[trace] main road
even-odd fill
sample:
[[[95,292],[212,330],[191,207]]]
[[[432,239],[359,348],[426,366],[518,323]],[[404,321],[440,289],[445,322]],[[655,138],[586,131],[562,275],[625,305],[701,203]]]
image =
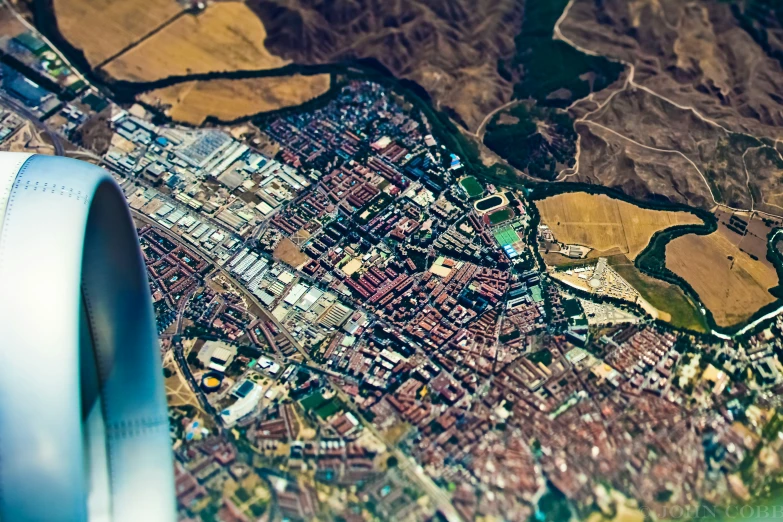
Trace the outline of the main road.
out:
[[[28,120],[37,128],[49,137],[54,147],[55,155],[60,156],[65,156],[65,151],[62,141],[58,135],[48,127],[45,123],[40,120],[38,116],[21,103],[0,91],[0,105],[21,115]]]

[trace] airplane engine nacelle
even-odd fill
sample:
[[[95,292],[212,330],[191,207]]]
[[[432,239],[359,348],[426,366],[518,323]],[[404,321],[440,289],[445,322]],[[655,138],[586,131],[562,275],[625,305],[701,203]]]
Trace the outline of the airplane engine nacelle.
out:
[[[0,520],[80,521],[85,520],[130,521],[167,521],[175,519],[173,463],[158,343],[146,274],[135,231],[123,193],[113,179],[100,168],[74,159],[0,152]]]

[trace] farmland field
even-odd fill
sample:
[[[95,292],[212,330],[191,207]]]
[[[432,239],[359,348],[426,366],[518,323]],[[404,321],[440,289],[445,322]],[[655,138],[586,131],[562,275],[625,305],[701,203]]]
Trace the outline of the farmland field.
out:
[[[207,117],[211,116],[221,121],[232,121],[239,118],[301,104],[328,91],[330,84],[330,76],[325,74],[310,76],[299,75],[280,77],[267,77],[235,80],[225,79],[187,82],[151,91],[142,95],[142,101],[152,105],[166,107],[166,113],[174,120],[194,125],[201,125]]]
[[[264,45],[266,34],[263,24],[244,3],[233,2],[212,4],[201,13],[184,15],[111,61],[103,69],[115,79],[140,82],[152,81],[172,76],[227,71],[275,69],[287,65],[287,61],[268,52]]]
[[[136,0],[132,1],[114,0],[54,0],[53,5],[58,27],[63,36],[75,47],[82,50],[90,65],[95,66],[136,42],[170,20],[184,9],[174,0]]]
[[[755,260],[732,243],[723,231],[719,230],[709,235],[702,236],[691,234],[674,239],[666,248],[666,267],[687,281],[698,295],[702,302],[712,313],[716,324],[723,327],[729,327],[747,320],[757,311],[776,300],[767,290],[778,285],[777,275],[773,267],[766,263]]]
[[[702,220],[692,213],[680,211],[668,211],[645,209],[626,202],[603,195],[596,195],[583,192],[574,192],[555,195],[536,202],[541,216],[541,223],[549,226],[558,241],[565,244],[576,244],[593,248],[588,257],[601,257],[622,254],[633,260],[642,252],[656,232],[677,225],[702,224]]]

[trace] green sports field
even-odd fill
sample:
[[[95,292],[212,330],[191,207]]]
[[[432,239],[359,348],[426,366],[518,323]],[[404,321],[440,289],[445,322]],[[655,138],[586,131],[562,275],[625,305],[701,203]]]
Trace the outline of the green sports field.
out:
[[[501,223],[510,219],[514,217],[514,211],[510,208],[506,207],[492,212],[489,216],[489,222],[493,225]]]
[[[520,241],[520,238],[514,229],[510,226],[506,226],[498,229],[493,232],[493,233],[499,244],[503,246],[512,244],[516,242]]]
[[[476,178],[472,176],[468,176],[459,182],[470,198],[477,198],[484,194],[484,190]]]

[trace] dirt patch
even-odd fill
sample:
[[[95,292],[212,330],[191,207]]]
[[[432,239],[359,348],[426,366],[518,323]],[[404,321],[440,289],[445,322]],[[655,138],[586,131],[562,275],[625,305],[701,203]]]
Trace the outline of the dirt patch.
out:
[[[165,378],[164,382],[167,398],[167,402],[170,407],[190,405],[203,413],[202,407],[193,391],[190,387],[175,361],[171,351],[164,356],[163,367],[168,370],[168,377]]]
[[[188,82],[150,91],[141,95],[141,99],[148,104],[161,107],[172,119],[194,125],[201,125],[207,117],[211,116],[221,121],[231,121],[258,113],[272,111],[291,106],[299,105],[327,92],[330,86],[330,76],[326,74],[306,76],[299,75],[232,80],[228,79]]]
[[[710,189],[694,166],[683,156],[676,153],[656,151],[634,144],[608,130],[592,125],[582,123],[577,126],[581,146],[578,161],[578,176],[567,177],[569,181],[579,181],[601,185],[619,190],[632,197],[641,200],[662,199],[708,209],[714,206]]]
[[[297,267],[307,262],[310,258],[305,254],[288,238],[284,238],[277,245],[273,253],[273,257],[293,267]]]
[[[12,152],[26,152],[47,155],[54,155],[54,148],[47,136],[41,134],[30,122],[26,122],[21,126],[15,132],[0,145],[0,150]]]
[[[778,215],[783,215],[783,157],[781,153],[783,149],[778,142],[778,150],[771,147],[761,147],[748,150],[744,157],[744,165],[753,182],[750,187],[753,193],[755,209]]]
[[[110,125],[111,110],[108,108],[103,111],[90,117],[76,132],[76,142],[81,144],[87,149],[101,156],[107,152],[111,144],[112,137],[114,133]]]
[[[3,6],[0,9],[0,34],[9,38],[12,38],[27,31],[27,29],[13,14],[7,7]]]
[[[687,281],[696,292],[703,303],[712,313],[716,324],[723,327],[729,327],[749,319],[756,311],[776,300],[768,291],[779,284],[775,270],[767,263],[755,260],[736,246],[722,229],[707,236],[689,234],[675,239],[666,246],[666,267]]]
[[[508,113],[504,112],[500,114],[497,120],[497,125],[513,125],[519,123],[520,119]]]
[[[631,260],[635,259],[647,245],[656,232],[676,225],[693,224],[702,224],[702,220],[692,213],[679,211],[665,211],[644,209],[629,203],[603,195],[595,195],[582,192],[575,192],[556,195],[536,202],[541,216],[541,223],[549,226],[558,241],[565,244],[576,244],[592,248],[589,258],[623,254]],[[564,263],[568,259],[561,256]]]

